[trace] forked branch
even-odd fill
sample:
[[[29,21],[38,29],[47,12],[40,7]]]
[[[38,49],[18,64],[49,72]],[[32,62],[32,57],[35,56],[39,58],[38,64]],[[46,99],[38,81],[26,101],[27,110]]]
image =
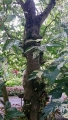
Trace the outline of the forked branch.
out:
[[[48,16],[55,5],[55,0],[50,0],[50,2],[46,8],[41,14],[37,16],[37,18],[40,23],[40,26]]]

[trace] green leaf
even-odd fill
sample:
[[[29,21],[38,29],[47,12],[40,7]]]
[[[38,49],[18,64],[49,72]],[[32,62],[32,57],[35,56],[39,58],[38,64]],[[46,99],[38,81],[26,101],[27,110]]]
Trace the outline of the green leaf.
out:
[[[51,111],[52,113],[53,108],[55,108],[57,104],[56,102],[52,102],[50,103],[46,106],[44,108],[42,111],[42,113],[46,113],[47,114],[47,113]],[[47,116],[47,115],[46,115],[46,116]]]
[[[17,46],[14,45],[12,46],[15,53],[20,55],[21,53],[22,55],[22,50]]]
[[[47,49],[51,49],[53,47],[60,47],[60,45],[58,44],[45,44],[38,47],[38,49],[42,51],[46,51]]]
[[[63,104],[68,104],[68,100],[66,100],[61,103]]]
[[[60,63],[57,67],[59,70],[64,66],[65,62],[66,61],[64,61]]]
[[[59,89],[60,90],[55,89],[51,91],[50,94],[51,95],[53,96],[53,99],[57,99],[61,97],[63,91]]]
[[[66,86],[66,83],[68,86],[68,82],[67,78],[64,77],[64,78],[56,80],[55,83],[59,83],[60,84],[64,82]]]
[[[12,3],[12,0],[3,0],[4,3],[9,5],[10,4]]]
[[[7,110],[7,114],[5,115],[6,119],[10,119],[20,117],[18,116],[24,117],[25,115],[21,112],[19,111],[15,108],[10,108]]]
[[[4,73],[4,72],[3,68],[0,68],[0,77],[2,77]],[[1,66],[0,65],[0,67],[1,67]]]
[[[65,109],[64,108],[63,114],[66,114],[68,111]]]
[[[28,80],[33,80],[37,78],[41,78],[41,77],[43,73],[43,72],[39,70],[36,70],[31,73],[33,74],[30,74]]]
[[[0,25],[0,30],[3,31],[4,29],[4,25],[2,21]]]
[[[53,62],[58,62],[59,63],[64,61],[64,56],[62,56],[60,57]]]
[[[8,101],[7,101],[4,107],[6,108],[4,109],[7,109],[11,107],[11,103]]]
[[[40,119],[40,120],[44,120],[42,119],[49,115],[49,113],[53,112],[57,104],[56,102],[52,102],[50,103],[45,107],[44,108],[42,111],[43,114],[44,112],[44,114]]]
[[[37,76],[38,71],[34,71],[33,73],[32,71],[32,75],[31,73],[29,77],[28,80],[32,80],[38,77]]]
[[[60,72],[60,70],[56,68],[55,70],[49,73],[44,72],[46,71],[43,72],[43,76],[47,77],[50,81],[52,85],[54,83],[57,77]]]
[[[4,57],[0,56],[0,62],[3,62],[4,61]]]
[[[10,22],[14,19],[15,19],[16,16],[14,15],[8,15],[6,19],[6,22]]]
[[[68,29],[64,29],[64,30],[67,34],[68,36]]]
[[[65,92],[68,97],[68,86],[66,90],[65,88]]]
[[[37,46],[32,46],[34,47],[30,47],[25,50],[25,54],[26,53],[30,51],[35,48],[37,48]]]
[[[60,47],[60,45],[58,44],[46,44],[46,47]]]
[[[4,87],[5,82],[0,81],[0,89],[2,89],[3,85]]]
[[[3,51],[6,51],[4,50],[11,48],[8,46],[10,46],[12,42],[13,44],[13,40],[8,39],[8,41],[7,39],[3,47]]]
[[[11,48],[13,46],[18,46],[19,44],[19,40],[15,40],[11,39],[12,40],[9,39],[7,40],[6,41],[3,47],[3,51],[4,51]]]
[[[0,113],[0,120],[4,120],[2,115]]]

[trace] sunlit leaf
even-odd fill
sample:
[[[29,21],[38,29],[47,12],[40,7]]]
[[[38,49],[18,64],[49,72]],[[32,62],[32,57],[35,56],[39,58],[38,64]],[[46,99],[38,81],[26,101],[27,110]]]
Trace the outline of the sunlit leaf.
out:
[[[41,77],[43,73],[44,72],[40,71],[35,75],[39,78],[41,78]]]
[[[42,51],[45,51],[50,48],[55,47],[60,47],[60,45],[58,44],[45,44],[38,47],[38,49]]]
[[[38,50],[34,52],[33,53],[33,59],[37,58],[39,55],[39,51]]]
[[[57,67],[59,71],[63,66],[65,63],[65,61],[61,62]]]
[[[15,53],[18,54],[22,54],[22,50],[18,47],[18,44],[17,46],[13,45],[12,47]]]
[[[34,71],[33,73],[32,71],[32,75],[31,73],[29,77],[28,80],[32,80],[37,78],[37,75],[38,71]]]

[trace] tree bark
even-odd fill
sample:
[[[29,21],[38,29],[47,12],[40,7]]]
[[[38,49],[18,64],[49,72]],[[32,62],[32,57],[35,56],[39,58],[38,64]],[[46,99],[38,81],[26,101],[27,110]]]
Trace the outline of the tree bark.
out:
[[[54,6],[55,4],[55,0],[50,0],[50,2],[46,8],[41,14],[37,15],[36,16],[35,8],[35,4],[33,0],[26,0],[25,4],[22,0],[19,0],[18,4],[20,4],[22,9],[23,9],[26,21],[25,28],[25,32],[24,47],[23,47],[25,54],[25,56],[27,60],[26,70],[23,78],[24,95],[24,102],[23,111],[28,119],[29,120],[39,120],[39,119],[41,115],[41,111],[46,104],[46,101],[48,101],[48,97],[46,91],[44,91],[44,87],[45,87],[42,77],[40,80],[40,78],[36,78],[29,81],[29,79],[28,81],[29,76],[33,71],[41,69],[40,68],[40,52],[39,55],[35,58],[33,58],[33,53],[34,53],[36,49],[35,48],[30,50],[27,52],[25,52],[27,48],[35,46],[40,46],[41,42],[37,42],[36,40],[42,38],[40,34],[40,28],[46,17],[47,17]]]
[[[9,101],[7,93],[6,86],[4,85],[2,89],[2,93],[4,102],[5,104],[8,100]]]
[[[38,120],[38,114],[39,100],[39,96],[37,91],[36,93],[32,87],[33,80],[29,81],[28,80],[29,75],[35,70],[39,70],[40,66],[39,61],[39,55],[37,58],[33,59],[33,54],[34,50],[29,51],[26,55],[27,61],[27,66],[24,77],[23,81],[24,91],[24,105],[23,110],[24,108],[24,113],[25,113],[28,119],[29,120]]]

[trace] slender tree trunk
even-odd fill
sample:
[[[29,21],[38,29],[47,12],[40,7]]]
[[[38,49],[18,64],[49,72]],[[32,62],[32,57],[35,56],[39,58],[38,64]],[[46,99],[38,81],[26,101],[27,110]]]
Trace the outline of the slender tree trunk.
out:
[[[29,81],[29,79],[28,81],[29,76],[33,71],[41,69],[40,68],[40,63],[41,63],[44,61],[40,58],[40,52],[39,55],[35,58],[33,60],[33,54],[36,50],[37,49],[32,49],[30,50],[25,54],[27,61],[26,69],[23,80],[24,94],[24,103],[23,110],[28,119],[29,120],[39,120],[39,119],[41,113],[41,109],[43,109],[43,108],[46,104],[46,102],[48,99],[46,92],[44,90],[44,83],[42,78],[40,79],[41,78],[36,78]],[[24,2],[21,0],[17,0],[18,4],[20,4],[22,9],[23,9],[25,17],[26,22],[25,24],[25,28],[24,43],[24,47],[23,45],[24,52],[25,52],[27,48],[37,46],[37,47],[40,46],[41,42],[42,41],[38,42],[37,43],[37,39],[41,39],[42,38],[40,34],[40,29],[42,24],[47,17],[54,6],[55,4],[55,0],[50,0],[50,3],[49,3],[44,11],[38,15],[36,15],[36,13],[35,4],[33,0],[27,0]],[[41,59],[42,61],[40,61]],[[43,57],[43,54],[42,55]]]
[[[4,106],[6,102],[9,101],[7,92],[6,87],[5,85],[4,85],[1,90],[2,92],[4,104]],[[6,115],[7,111],[5,108],[5,113]]]
[[[26,72],[25,73],[23,82],[24,90],[25,94],[24,92],[24,103],[25,101],[24,106],[24,111],[28,118],[28,120],[38,120],[38,115],[39,101],[39,92],[36,92],[32,87],[33,80],[29,81],[28,80],[29,75],[35,70],[39,70],[40,66],[39,59],[39,55],[37,58],[33,59],[33,54],[34,50],[29,51],[26,55],[27,61],[27,65]]]
[[[5,104],[8,100],[9,101],[7,93],[6,86],[4,85],[2,89],[2,93],[4,102]]]

